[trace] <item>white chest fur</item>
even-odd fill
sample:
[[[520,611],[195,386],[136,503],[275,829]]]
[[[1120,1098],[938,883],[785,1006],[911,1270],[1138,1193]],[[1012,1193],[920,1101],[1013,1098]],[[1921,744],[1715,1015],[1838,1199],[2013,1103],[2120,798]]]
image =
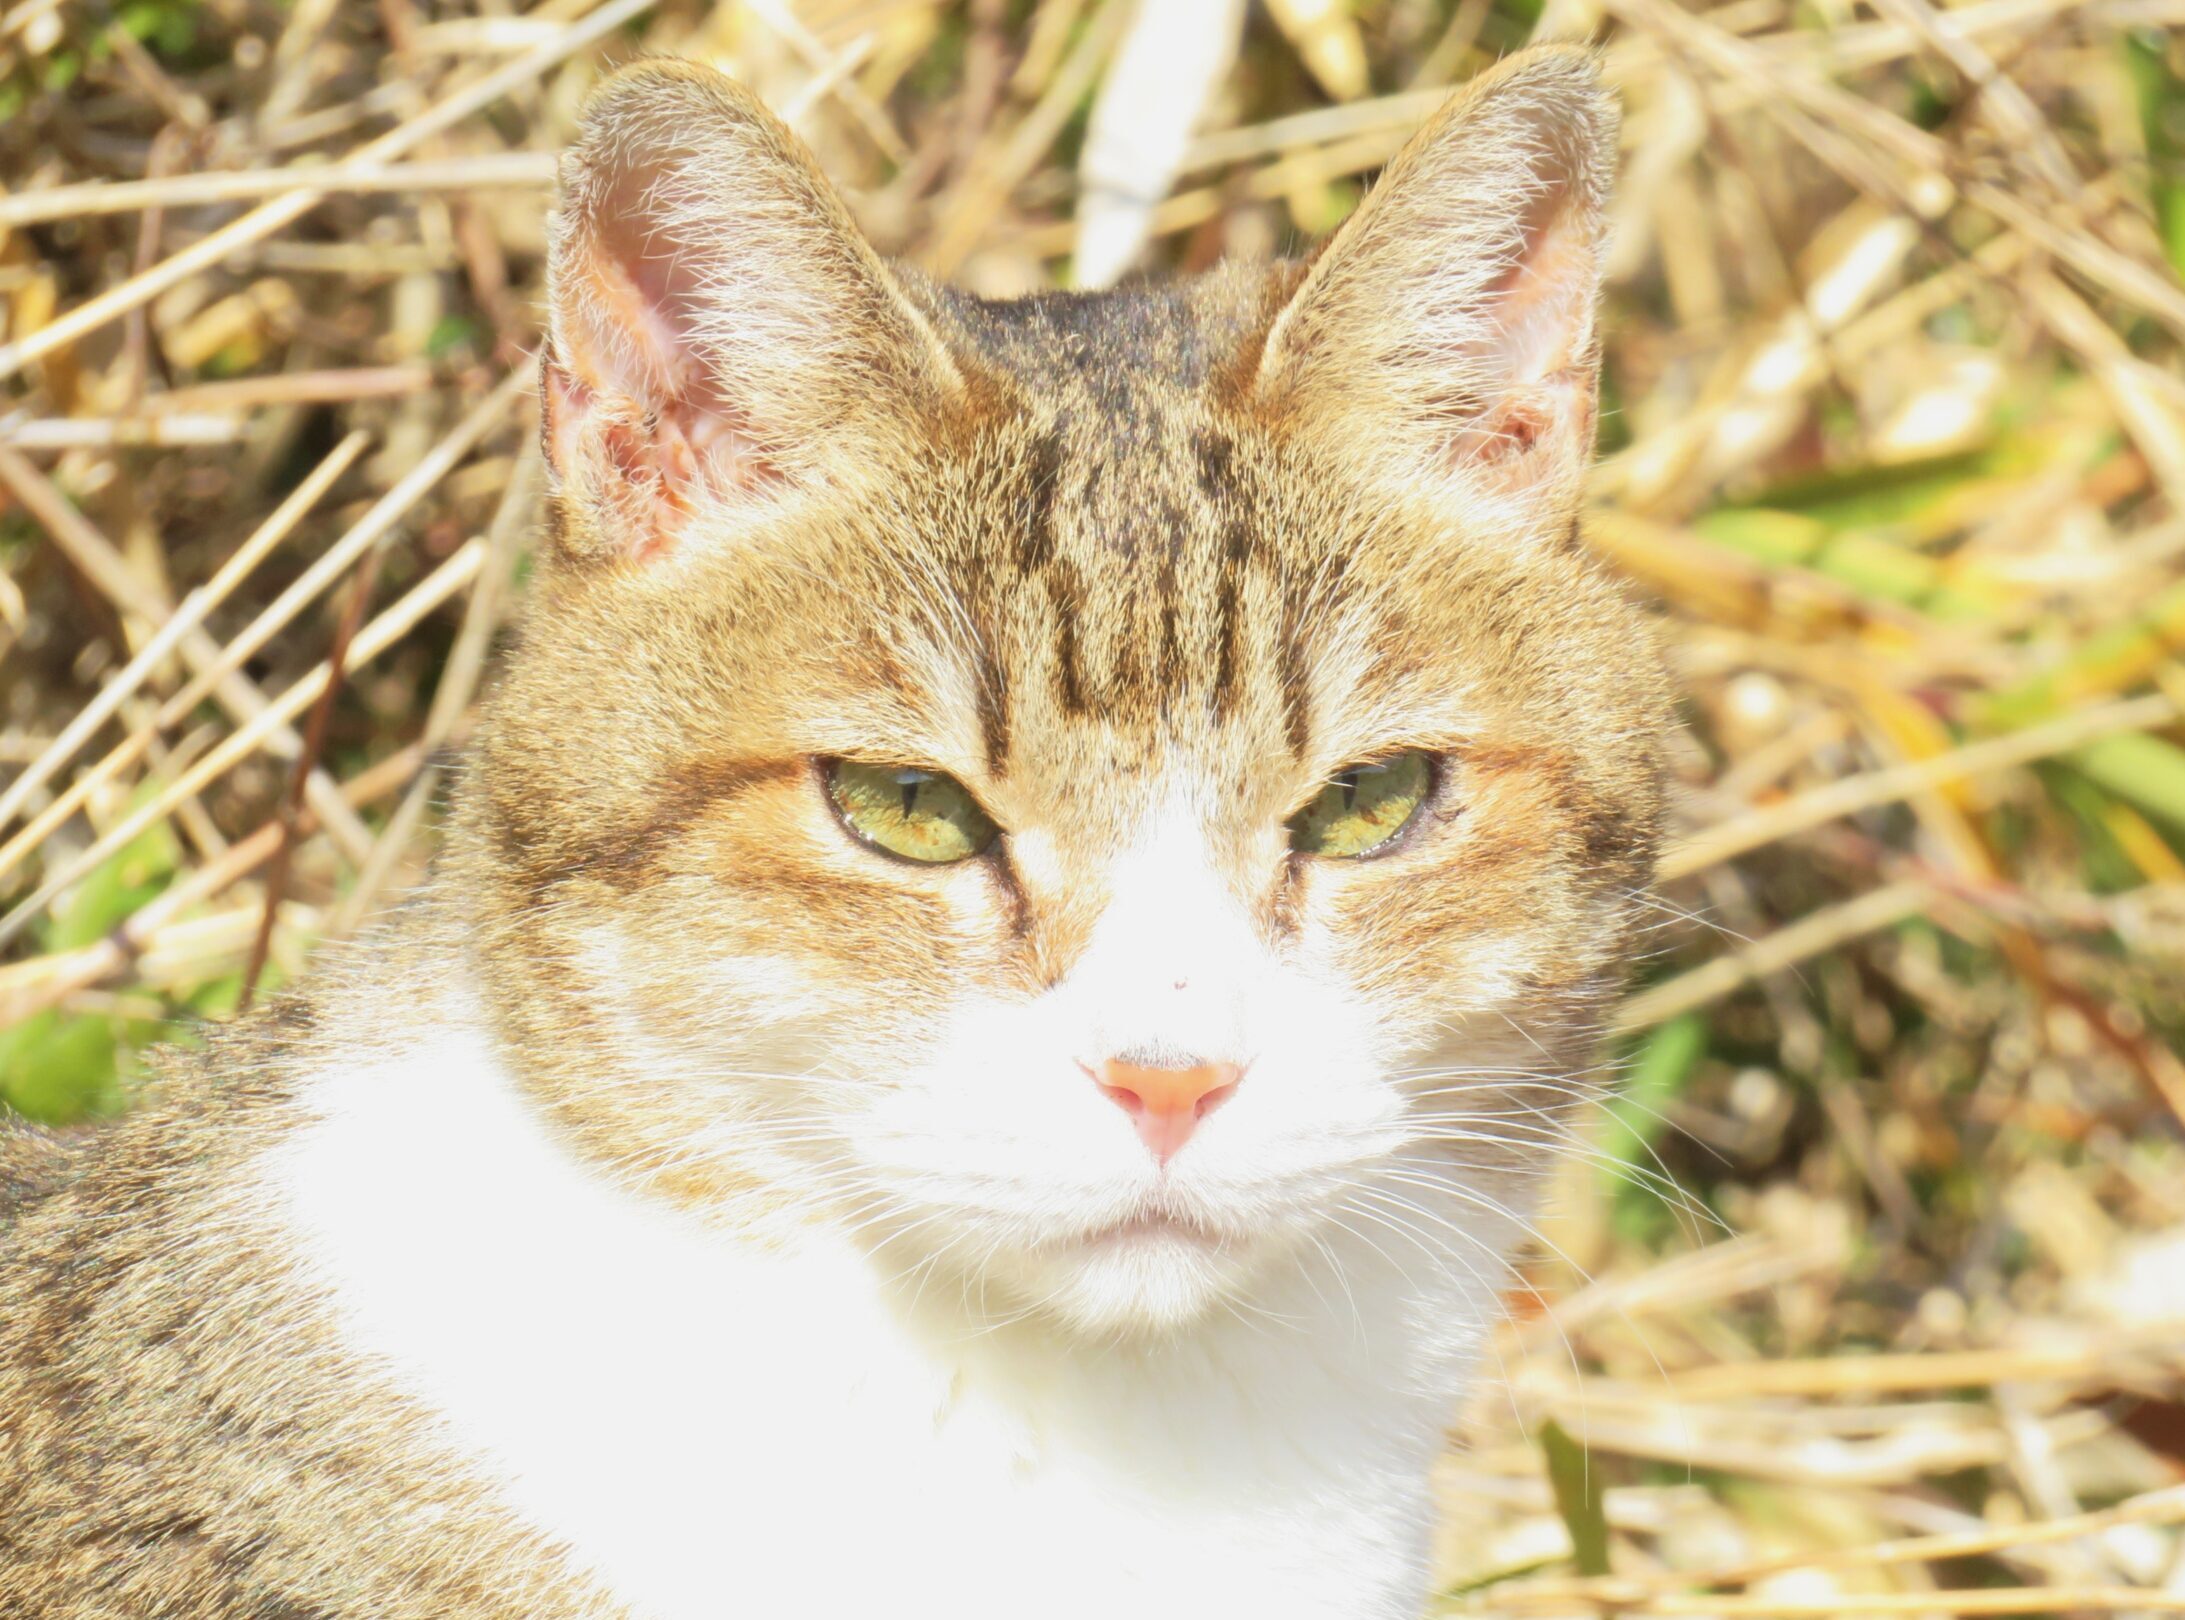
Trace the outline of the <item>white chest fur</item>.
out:
[[[475,1037],[453,1032],[423,1038],[405,1055],[323,1075],[310,1097],[317,1119],[266,1166],[304,1266],[335,1300],[348,1341],[444,1418],[451,1444],[499,1482],[512,1507],[569,1545],[600,1582],[650,1620],[948,1614],[958,1620],[1131,1615],[1136,1620],[1396,1620],[1417,1613],[1424,1538],[1423,1477],[1443,1407],[1404,1341],[1417,1298],[1375,1306],[1372,1292],[1272,1301],[1292,1318],[1225,1320],[1160,1353],[1058,1343],[1028,1324],[982,1334],[908,1322],[860,1252],[818,1237],[791,1253],[754,1253],[589,1173],[546,1132]]]

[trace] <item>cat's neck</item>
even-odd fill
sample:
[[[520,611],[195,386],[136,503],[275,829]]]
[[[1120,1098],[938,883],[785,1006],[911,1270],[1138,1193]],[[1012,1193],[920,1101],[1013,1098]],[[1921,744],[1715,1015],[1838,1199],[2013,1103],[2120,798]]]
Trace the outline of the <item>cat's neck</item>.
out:
[[[460,996],[448,994],[407,1037],[361,1059],[325,1063],[303,1084],[304,1121],[268,1166],[300,1265],[335,1305],[347,1344],[391,1369],[395,1384],[431,1409],[522,1512],[596,1565],[663,1615],[686,1612],[677,1593],[707,1580],[683,1546],[718,1544],[697,1520],[769,1523],[787,1503],[833,1504],[830,1520],[903,1526],[902,1558],[937,1557],[957,1513],[989,1514],[1052,1557],[1052,1532],[1080,1510],[1055,1504],[1097,1497],[1137,1535],[1189,1535],[1202,1509],[1219,1522],[1279,1524],[1349,1506],[1325,1500],[1331,1468],[1380,1502],[1368,1540],[1392,1549],[1420,1518],[1416,1495],[1483,1301],[1414,1264],[1431,1298],[1379,1249],[1340,1241],[1187,1331],[1156,1339],[1085,1342],[1036,1317],[994,1312],[946,1281],[905,1279],[826,1222],[762,1242],[711,1227],[582,1165],[529,1104]]]

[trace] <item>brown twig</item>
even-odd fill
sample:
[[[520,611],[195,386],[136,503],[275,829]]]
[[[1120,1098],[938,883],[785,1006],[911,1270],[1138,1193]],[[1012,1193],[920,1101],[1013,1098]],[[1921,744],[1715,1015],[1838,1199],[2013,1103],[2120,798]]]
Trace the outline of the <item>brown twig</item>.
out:
[[[287,884],[291,858],[304,805],[304,785],[322,755],[333,706],[341,690],[349,647],[362,623],[377,581],[386,552],[385,544],[373,547],[356,575],[324,661],[325,678],[309,714],[302,747],[281,802],[278,841],[268,867],[264,908],[244,973],[237,1009],[239,1014],[250,1008],[270,947],[275,921]]]

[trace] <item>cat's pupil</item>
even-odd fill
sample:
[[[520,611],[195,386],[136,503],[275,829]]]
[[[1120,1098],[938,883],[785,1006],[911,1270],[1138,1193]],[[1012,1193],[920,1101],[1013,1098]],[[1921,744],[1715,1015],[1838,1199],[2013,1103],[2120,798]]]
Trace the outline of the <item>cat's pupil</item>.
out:
[[[896,773],[895,779],[899,789],[901,812],[906,819],[912,816],[919,796],[931,777],[929,773],[912,769],[904,769]]]
[[[1341,792],[1345,813],[1355,809],[1362,782],[1369,778],[1375,779],[1370,785],[1377,791],[1386,791],[1386,785],[1378,779],[1389,777],[1393,767],[1389,764],[1373,764],[1352,767],[1338,774],[1335,781]]]

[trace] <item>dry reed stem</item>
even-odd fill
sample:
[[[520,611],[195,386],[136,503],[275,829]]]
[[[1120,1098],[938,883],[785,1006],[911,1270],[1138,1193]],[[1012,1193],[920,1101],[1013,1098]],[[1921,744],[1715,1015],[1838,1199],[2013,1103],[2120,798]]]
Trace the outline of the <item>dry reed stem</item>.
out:
[[[119,820],[86,849],[62,865],[29,896],[0,918],[0,946],[10,942],[58,897],[190,797],[263,745],[264,741],[316,700],[329,678],[328,666],[322,662],[178,777],[149,802]],[[349,651],[353,664],[366,664],[409,632],[419,620],[471,581],[481,560],[482,542],[472,540],[360,631]]]
[[[294,528],[353,463],[369,441],[366,434],[356,430],[335,447],[243,543],[208,583],[190,593],[136,656],[75,717],[51,745],[0,792],[0,831],[4,831],[30,799],[170,656],[185,635],[196,629]]]
[[[1724,998],[1741,987],[1793,967],[1923,911],[1932,898],[1928,886],[1913,882],[1899,882],[1861,893],[1783,927],[1757,941],[1734,947],[1700,966],[1626,998],[1612,1018],[1617,1033],[1635,1033]]]
[[[278,838],[268,865],[265,906],[245,966],[237,1000],[236,1015],[246,1015],[254,1002],[284,898],[303,811],[307,778],[323,754],[334,702],[349,671],[348,656],[377,583],[385,555],[384,547],[375,546],[357,571],[324,658],[322,687],[311,705],[302,746],[277,816]]]
[[[162,595],[139,580],[109,540],[83,518],[44,474],[14,451],[0,445],[0,478],[38,519],[49,537],[119,611],[138,619],[155,631],[172,611]],[[178,651],[202,679],[216,673],[207,690],[237,721],[253,721],[266,710],[264,695],[232,663],[223,666],[221,650],[201,630],[191,628],[178,637]],[[314,771],[305,783],[313,808],[346,851],[355,856],[369,846],[369,835],[344,804],[324,771]],[[277,725],[267,731],[275,746],[291,753],[300,745],[292,730]],[[0,945],[10,936],[0,925]]]
[[[1982,774],[2009,769],[2052,757],[2117,733],[2156,730],[2175,723],[2182,713],[2176,700],[2160,692],[2077,712],[2010,735],[1959,746],[1934,758],[1839,779],[1788,800],[1717,823],[1665,852],[1657,872],[1663,882],[1672,882],[1781,839],[1840,818]]]
[[[1826,1551],[1803,1552],[1700,1571],[1652,1571],[1644,1574],[1557,1582],[1532,1582],[1503,1586],[1497,1593],[1523,1602],[1547,1604],[1565,1596],[1581,1603],[1618,1607],[1645,1600],[1666,1587],[1744,1586],[1784,1572],[1939,1562],[2016,1550],[2097,1534],[2123,1525],[2185,1522],[2185,1487],[2148,1492],[2104,1510],[1980,1531],[1919,1536]]]
[[[101,214],[161,208],[172,209],[308,193],[317,198],[343,193],[466,191],[500,188],[544,190],[554,184],[555,158],[549,153],[511,152],[397,163],[360,161],[332,164],[301,164],[276,169],[224,171],[177,175],[140,181],[96,182],[0,197],[0,229]]]
[[[1676,1392],[1698,1397],[1901,1393],[2061,1380],[2091,1383],[2117,1376],[2120,1368],[2157,1357],[2172,1348],[2158,1337],[2143,1343],[2124,1341],[2064,1349],[1988,1350],[1928,1354],[1836,1356],[1820,1360],[1785,1360],[1705,1367],[1673,1375],[1669,1383]]]
[[[0,381],[145,303],[193,275],[217,265],[224,257],[289,225],[326,198],[327,192],[311,190],[282,195],[105,293],[99,295],[24,338],[0,345]],[[351,160],[359,166],[385,162],[437,135],[649,9],[655,0],[608,0],[556,38],[469,85],[362,147]]]
[[[1647,1616],[1719,1616],[1726,1620],[1828,1620],[1835,1616],[2010,1615],[2081,1612],[2185,1614],[2185,1595],[2161,1593],[2138,1587],[2043,1587],[2007,1589],[1939,1590],[1897,1594],[1844,1593],[1821,1599],[1780,1598],[1703,1594],[1647,1595],[1627,1603],[1606,1596],[1584,1606],[1584,1611]],[[1490,1594],[1491,1612],[1563,1611],[1571,1600],[1558,1596],[1534,1604],[1519,1587],[1504,1587]]]
[[[342,536],[247,626],[198,669],[196,676],[145,724],[119,744],[0,849],[0,878],[25,859],[101,786],[145,754],[159,733],[177,722],[223,682],[368,551],[382,542],[417,502],[497,426],[529,386],[529,370],[514,372],[465,416]],[[8,924],[0,921],[0,944],[11,934]],[[311,807],[324,818],[323,804],[314,794]],[[354,858],[368,856],[369,835]],[[0,452],[0,476],[6,473],[5,452]],[[182,644],[186,653],[193,643],[186,636]]]
[[[981,149],[980,159],[959,187],[918,258],[934,274],[946,276],[962,264],[1008,194],[1048,151],[1116,44],[1132,13],[1127,0],[1098,0],[1097,16],[1059,65],[1040,98],[1003,140]]]
[[[464,722],[484,671],[520,550],[545,488],[545,461],[534,441],[517,461],[486,537],[486,550],[478,581],[467,600],[463,621],[428,708],[420,743],[428,751],[437,750]],[[340,902],[326,925],[329,937],[346,938],[375,906],[397,861],[407,852],[443,774],[438,764],[428,764],[410,785],[360,870],[351,891]]]
[[[243,422],[235,416],[204,413],[163,412],[155,416],[120,419],[58,418],[0,421],[0,443],[29,453],[90,449],[198,447],[231,443],[241,437]]]

